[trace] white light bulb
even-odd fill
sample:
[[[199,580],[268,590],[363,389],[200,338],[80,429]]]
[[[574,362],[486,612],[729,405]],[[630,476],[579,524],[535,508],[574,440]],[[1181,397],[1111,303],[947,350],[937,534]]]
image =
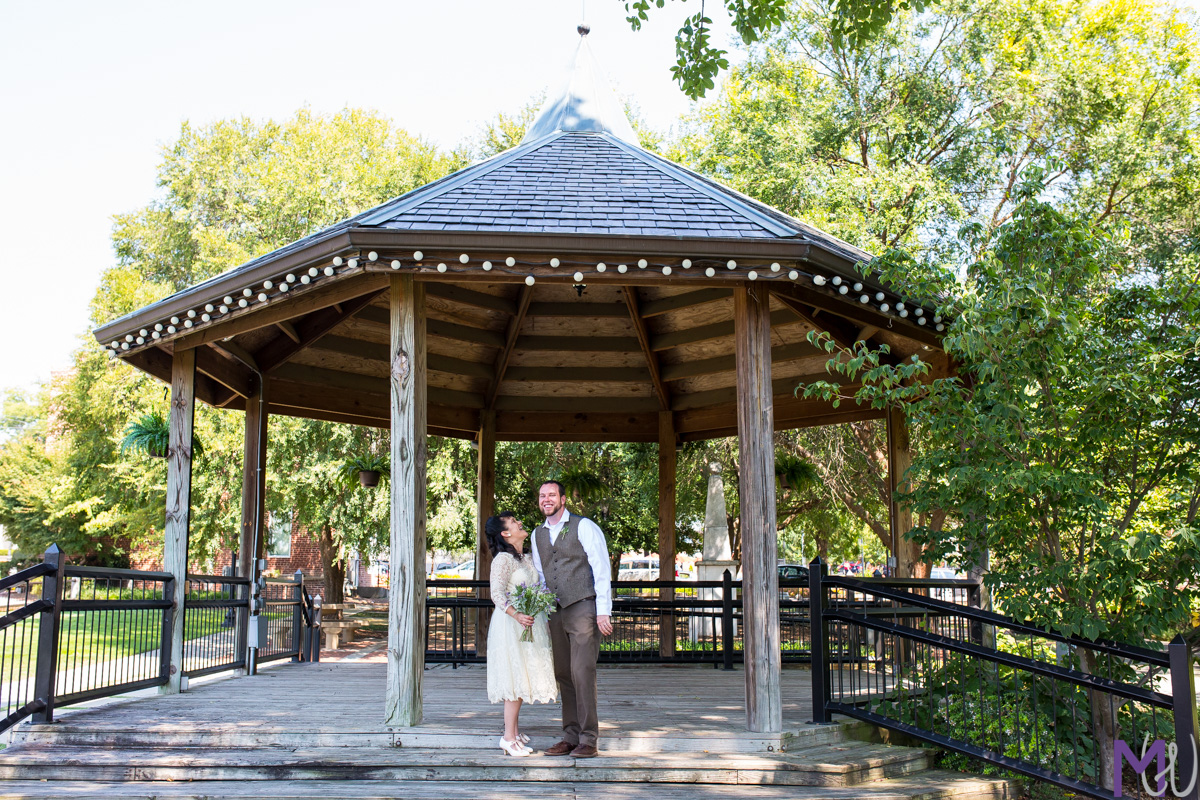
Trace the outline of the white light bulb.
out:
[[[152,339],[156,340],[160,338],[161,337],[161,333],[155,330],[152,334]]]
[[[644,269],[648,267],[648,261],[645,259],[639,259],[637,264],[640,269]]]
[[[505,259],[506,266],[510,267],[514,267],[516,263],[516,259],[511,256]]]
[[[532,275],[530,275],[525,278],[525,284],[532,287],[535,283],[535,277]]]
[[[269,280],[263,281],[263,288],[270,291],[274,286],[273,282]]]
[[[114,348],[118,348],[120,344],[118,340],[113,340],[111,343],[111,347]]]
[[[305,285],[311,284],[311,277],[307,275],[303,275],[300,279],[300,282]]]
[[[320,273],[319,268],[313,267],[308,270],[308,275],[311,277],[317,277]]]
[[[617,271],[621,274],[625,274],[628,269],[627,265],[621,264],[617,266]]]
[[[398,260],[391,260],[391,268],[394,270],[398,270],[401,266],[401,262]]]
[[[286,283],[280,283],[279,288],[280,292],[287,293],[290,289],[290,285]]]
[[[794,270],[790,270],[788,274],[789,279],[794,281],[798,279],[799,275],[798,271]]]
[[[812,280],[815,285],[820,286],[824,286],[828,280],[822,275],[814,275]]]
[[[193,321],[189,319],[184,321],[184,327],[189,329],[194,326],[193,325]]]
[[[209,303],[204,306],[205,313],[206,312],[211,313],[215,310],[213,309],[215,308],[213,304]]]
[[[665,276],[670,276],[672,273],[672,268],[669,266],[664,266],[661,273]]]
[[[375,251],[370,251],[367,256],[369,261],[374,262],[378,260],[378,253]]]
[[[578,271],[574,273],[573,278],[577,284],[582,282],[584,277],[582,272]]]
[[[905,306],[903,302],[899,300],[896,304],[896,310],[901,311],[905,310]]]
[[[448,268],[446,263],[442,262],[437,265],[437,271],[440,273],[445,273]]]
[[[141,345],[145,343],[145,338],[139,335],[136,339],[136,344]]]
[[[937,323],[942,322],[942,318],[940,314],[938,314],[934,316],[934,322]]]
[[[922,317],[917,320],[918,324],[923,326],[927,323],[926,318]]]
[[[187,316],[190,318],[194,319],[196,316],[196,311],[193,309],[189,309],[187,312]]]
[[[206,313],[201,316],[201,320],[206,323],[210,321],[211,321],[211,316],[207,313]]]
[[[747,275],[748,279],[752,281],[757,280],[758,276],[756,271],[752,270]]]
[[[128,350],[130,345],[126,342],[122,342],[121,345],[121,349],[124,350]]]
[[[244,308],[248,307],[249,303],[245,298],[238,299],[238,304],[240,308]]]
[[[607,269],[607,265],[602,262],[596,266],[597,272],[604,273]]]
[[[228,313],[229,309],[230,308],[226,305],[222,304],[219,308],[220,313],[223,314]]]
[[[690,269],[692,265],[692,261],[689,259],[683,259],[681,264],[684,269]]]
[[[164,326],[160,323],[156,323],[154,327],[154,330],[160,332],[163,330]]]
[[[875,300],[878,301],[883,301],[885,298],[885,294],[882,292],[877,292],[875,296]]]
[[[146,329],[142,329],[138,332],[140,336],[144,337],[148,335],[148,331]]]
[[[856,282],[853,286],[853,290],[856,292],[860,292],[863,288],[863,284],[860,282]]]
[[[176,333],[177,329],[174,325],[169,325],[167,329],[168,334],[172,334]]]
[[[907,309],[901,309],[899,313],[900,317],[902,318],[906,318],[910,315]]]
[[[860,296],[860,303],[864,304],[868,303],[870,299],[869,295],[864,294]]]
[[[351,269],[355,269],[358,265],[358,261],[356,258],[352,258],[347,262],[347,266]]]
[[[332,262],[334,266],[340,266],[343,264],[343,260],[340,256],[332,258]]]
[[[418,250],[419,251],[414,251],[412,258],[416,261],[421,261],[424,256],[423,252]]]
[[[561,263],[560,261],[556,256],[549,261],[551,268],[557,268]]]
[[[918,317],[923,317],[924,315],[924,310],[925,309],[917,307],[919,308],[915,309],[914,314]]]
[[[944,325],[940,323],[939,322],[936,326],[936,330],[940,332],[944,330]]]
[[[482,267],[484,271],[491,271],[492,267],[492,262],[488,261],[483,261]]]
[[[227,305],[229,305],[233,303],[233,298],[230,296],[225,296],[223,299],[223,303]]]
[[[253,295],[253,291],[249,288],[245,288],[242,293],[244,298],[245,297],[250,297]]]
[[[738,266],[735,260],[730,259],[726,265],[729,270],[734,270]]]
[[[781,269],[781,265],[777,262],[773,262],[770,267],[772,272],[779,272]]]
[[[335,270],[332,266],[324,268],[324,274],[327,276],[332,276],[335,274]]]
[[[460,263],[465,264],[469,263],[469,258],[468,254],[462,253],[464,254],[460,254],[459,259]]]
[[[844,295],[848,293],[848,287],[844,284],[839,287],[839,294],[840,294]]]
[[[114,359],[118,356],[115,350],[106,350],[107,355],[110,359]]]
[[[261,302],[265,302],[268,300],[268,296],[264,293],[259,293],[258,297],[256,298]]]
[[[890,307],[888,303],[884,303],[880,305],[880,310],[885,313],[889,311]]]
[[[841,276],[834,276],[831,283],[835,286],[840,286],[842,282]]]
[[[706,276],[711,278],[715,276],[716,272],[713,267],[708,267],[705,271]]]

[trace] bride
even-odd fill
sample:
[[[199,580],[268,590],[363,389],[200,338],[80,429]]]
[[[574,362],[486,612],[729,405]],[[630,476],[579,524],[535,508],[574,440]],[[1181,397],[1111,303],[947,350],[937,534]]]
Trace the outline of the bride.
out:
[[[523,702],[552,703],[557,700],[557,684],[554,674],[547,619],[543,614],[536,618],[521,613],[509,603],[511,594],[520,585],[538,584],[539,578],[531,557],[522,550],[528,535],[522,524],[510,510],[486,519],[485,532],[492,557],[490,585],[491,595],[498,612],[492,615],[488,638],[487,661],[487,681],[489,701],[495,703],[504,702],[505,731],[499,743],[502,750],[512,756],[529,756],[533,751],[527,745],[528,737],[520,733],[518,725],[519,712]],[[532,628],[534,642],[519,642],[524,628]]]

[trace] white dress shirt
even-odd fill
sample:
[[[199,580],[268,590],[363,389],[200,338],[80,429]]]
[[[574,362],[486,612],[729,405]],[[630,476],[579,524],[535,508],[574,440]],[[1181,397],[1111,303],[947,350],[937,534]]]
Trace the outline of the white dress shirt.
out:
[[[611,588],[611,570],[605,538],[599,526],[589,518],[581,518],[576,532],[587,557],[593,576],[597,616],[611,616],[612,603]],[[543,523],[548,529],[551,544],[555,543],[559,534],[569,519],[571,513],[565,508],[557,524],[553,525]],[[534,563],[540,579],[544,582],[543,566],[538,552],[537,537],[533,536],[532,554]]]

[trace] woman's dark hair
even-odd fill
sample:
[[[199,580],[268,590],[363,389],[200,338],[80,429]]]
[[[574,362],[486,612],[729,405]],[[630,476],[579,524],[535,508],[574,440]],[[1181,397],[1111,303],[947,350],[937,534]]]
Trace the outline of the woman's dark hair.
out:
[[[514,511],[504,511],[497,515],[489,517],[485,524],[485,532],[489,549],[493,558],[501,552],[506,552],[518,558],[522,555],[513,546],[503,539],[502,535],[506,526],[506,519],[515,518]]]

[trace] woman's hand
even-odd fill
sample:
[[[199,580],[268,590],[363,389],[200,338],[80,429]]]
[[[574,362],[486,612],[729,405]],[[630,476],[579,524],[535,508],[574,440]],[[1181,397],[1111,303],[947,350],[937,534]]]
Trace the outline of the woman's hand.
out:
[[[534,622],[534,617],[529,615],[523,614],[514,610],[513,616],[523,627],[530,628]]]

